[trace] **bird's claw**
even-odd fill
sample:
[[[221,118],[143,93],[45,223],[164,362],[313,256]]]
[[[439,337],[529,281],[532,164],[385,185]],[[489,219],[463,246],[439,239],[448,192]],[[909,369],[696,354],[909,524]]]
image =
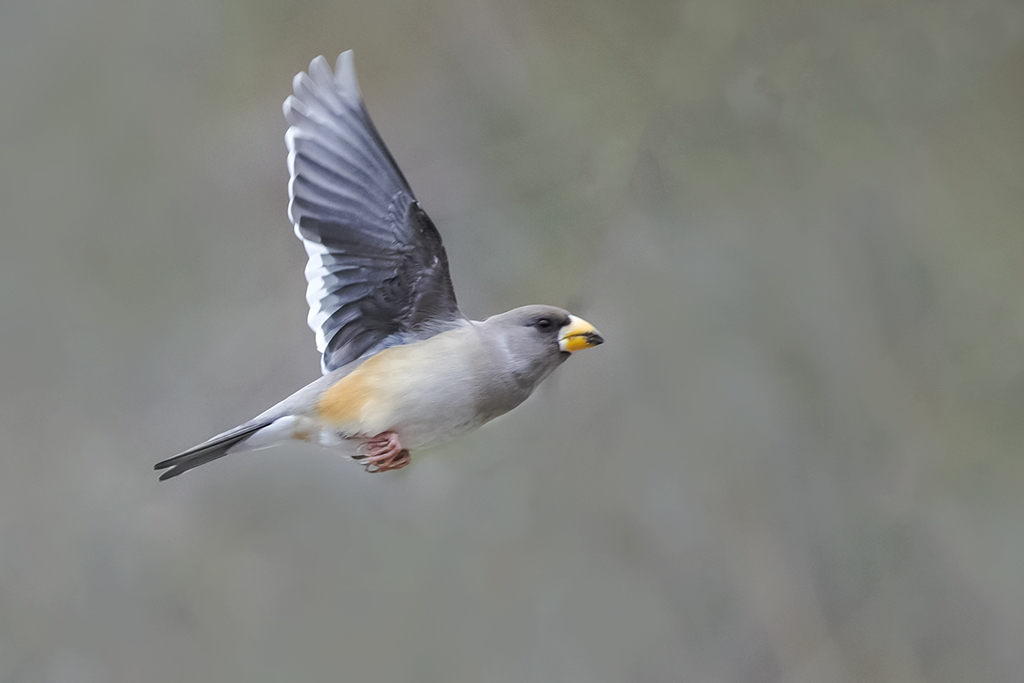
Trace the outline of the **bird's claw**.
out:
[[[356,456],[351,456],[364,466],[364,470],[370,473],[384,472],[400,469],[411,463],[411,457],[409,451],[402,447],[395,432],[386,432],[364,439],[358,447]]]

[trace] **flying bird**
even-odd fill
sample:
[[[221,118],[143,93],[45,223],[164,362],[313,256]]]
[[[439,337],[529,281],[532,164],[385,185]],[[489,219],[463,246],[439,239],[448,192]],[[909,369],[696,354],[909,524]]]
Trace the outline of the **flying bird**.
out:
[[[528,305],[478,321],[470,321],[459,311],[451,282],[447,257],[438,231],[420,205],[368,115],[359,92],[351,50],[339,55],[334,73],[323,55],[311,61],[308,73],[298,73],[282,109],[288,123],[289,217],[309,256],[306,268],[308,319],[321,354],[323,376],[251,420],[155,465],[162,481],[229,454],[266,448],[295,439],[335,449],[361,463],[369,473],[396,470],[410,464],[410,452],[444,443],[478,427],[522,403],[546,376],[575,352],[604,342],[594,326],[562,309],[543,305]]]

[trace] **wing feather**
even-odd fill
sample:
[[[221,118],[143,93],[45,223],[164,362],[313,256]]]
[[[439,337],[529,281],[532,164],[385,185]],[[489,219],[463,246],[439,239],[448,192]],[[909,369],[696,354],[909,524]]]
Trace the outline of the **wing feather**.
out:
[[[310,257],[306,269],[310,327],[314,330],[325,373],[386,346],[424,337],[464,323],[452,289],[445,250],[435,227],[418,203],[407,182],[373,124],[361,100],[350,51],[340,55],[334,73],[323,56],[312,60],[308,73],[300,72],[293,81],[294,94],[286,99],[282,110],[290,125],[285,137],[289,153],[289,216]]]

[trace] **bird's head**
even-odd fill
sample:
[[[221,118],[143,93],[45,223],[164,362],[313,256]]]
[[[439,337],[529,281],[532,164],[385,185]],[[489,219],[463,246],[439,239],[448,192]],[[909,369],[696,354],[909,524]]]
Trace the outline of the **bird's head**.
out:
[[[485,324],[501,330],[518,347],[566,356],[573,352],[599,345],[604,341],[602,336],[590,323],[558,307],[543,305],[528,305],[488,318]]]
[[[528,305],[489,318],[481,324],[491,330],[488,336],[494,343],[495,352],[505,356],[504,362],[521,384],[531,389],[574,352],[603,343],[603,338],[593,325],[561,308],[544,305]]]

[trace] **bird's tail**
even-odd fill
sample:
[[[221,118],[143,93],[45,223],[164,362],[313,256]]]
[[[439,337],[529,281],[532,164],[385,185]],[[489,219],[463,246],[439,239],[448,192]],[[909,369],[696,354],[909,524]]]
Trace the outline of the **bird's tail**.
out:
[[[194,468],[212,461],[224,456],[235,446],[246,440],[256,432],[271,424],[274,420],[267,420],[243,425],[224,433],[168,459],[158,463],[153,468],[157,470],[168,470],[159,477],[161,481],[174,477]]]

